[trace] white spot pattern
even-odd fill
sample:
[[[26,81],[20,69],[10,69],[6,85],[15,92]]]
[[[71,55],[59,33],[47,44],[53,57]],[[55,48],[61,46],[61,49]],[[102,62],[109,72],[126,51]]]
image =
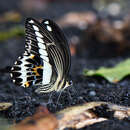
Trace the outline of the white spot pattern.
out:
[[[48,55],[46,50],[40,49],[39,48],[39,53],[42,55],[47,56]]]
[[[49,21],[45,21],[44,24],[49,24]]]
[[[13,64],[17,64],[17,60],[16,62]]]
[[[43,43],[44,43],[43,39],[39,38],[41,37],[36,37],[38,41],[38,42]]]
[[[39,48],[44,49],[46,49],[46,46],[42,43],[38,42],[38,44]]]
[[[43,74],[43,79],[42,83],[43,85],[48,84],[49,84],[51,79],[52,73],[52,67],[48,62],[44,61],[44,65]]]
[[[37,37],[43,38],[43,37],[40,33],[36,31],[35,33]]]
[[[46,56],[41,55],[41,58],[47,62],[49,62],[49,58]]]
[[[38,47],[40,48],[39,50],[40,56],[43,60],[44,63],[43,76],[42,84],[45,85],[45,84],[49,84],[51,79],[52,73],[52,67],[49,62],[48,54],[46,49],[46,45],[44,43],[43,38],[42,40],[43,36],[39,31],[40,30],[38,26],[34,25],[34,21],[32,20],[31,20],[28,22],[33,24],[32,26],[35,32],[37,43]],[[18,77],[22,79],[22,86],[24,86],[24,84],[27,80],[27,72],[26,74],[27,69],[26,71],[27,67],[24,65],[29,63],[25,60],[28,59],[28,56],[24,56],[21,60],[22,64],[18,66],[21,68],[21,72],[22,72],[20,76]],[[49,23],[49,21],[47,21],[43,23],[47,24],[47,29],[48,31],[52,31],[52,28],[48,25]],[[31,39],[28,44],[29,44],[28,49],[31,50]]]
[[[45,51],[46,47],[43,43],[44,43],[44,42],[42,38],[43,38],[42,34],[38,32],[39,28],[38,27],[36,28],[37,27],[33,25],[35,32],[35,33],[37,37],[36,38],[38,42],[39,43],[37,43],[40,49],[39,50],[40,56],[44,61],[49,62],[49,58],[47,57],[48,55],[46,49]],[[51,27],[49,26],[48,27],[48,28],[51,32]],[[49,21],[44,22],[47,24],[49,24]],[[30,49],[31,49],[31,48],[30,47]]]
[[[12,73],[10,73],[10,76],[13,77]]]
[[[28,54],[26,50],[24,53],[24,55],[27,55]]]
[[[33,25],[32,25],[35,31],[39,31],[39,28],[37,26]]]
[[[32,20],[30,20],[29,23],[34,23],[34,21]]]
[[[52,28],[48,25],[47,24],[47,29],[48,31],[52,31]]]
[[[13,79],[14,84],[15,82],[15,80]]]
[[[46,45],[45,47],[44,42],[42,38],[43,38],[42,34],[39,32],[39,28],[33,25],[33,27],[35,31],[35,33],[37,37],[36,38],[38,42],[39,43],[37,43],[40,49],[39,50],[40,56],[43,60],[44,64],[43,75],[43,79],[42,83],[43,85],[48,84],[49,84],[51,79],[52,73],[52,67],[49,63],[49,59],[48,56],[47,58],[48,54],[46,50]],[[47,29],[48,31],[52,31],[52,28],[48,25],[47,24]],[[49,24],[49,21],[47,21],[43,23],[48,24]]]
[[[28,56],[25,56],[19,61],[23,62],[19,65],[17,65],[21,68],[20,72],[21,70],[21,75],[18,77],[22,79],[22,83],[21,81],[23,87],[25,87],[24,84],[27,80],[27,71],[26,73],[27,66],[26,68],[25,64],[29,64],[30,63],[25,60],[28,59]]]

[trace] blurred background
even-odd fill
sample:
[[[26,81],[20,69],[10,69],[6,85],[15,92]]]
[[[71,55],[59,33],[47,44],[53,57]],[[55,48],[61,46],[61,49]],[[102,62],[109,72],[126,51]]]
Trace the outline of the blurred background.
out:
[[[123,56],[124,57],[130,57],[130,24],[129,26],[130,19],[129,10],[130,0],[68,0],[70,1],[64,0],[1,0],[0,7],[0,58],[1,62],[0,63],[0,68],[12,65],[19,55],[23,54],[24,48],[24,22],[27,17],[32,17],[40,20],[44,18],[48,18],[53,20],[61,27],[65,34],[68,40],[70,47],[72,56],[86,59],[86,58],[90,59],[97,58],[107,58]]]
[[[73,89],[74,87],[78,95],[76,95],[73,90],[70,94],[75,98],[70,99],[67,92],[63,92],[59,102],[59,109],[64,108],[76,104],[92,101],[105,101],[123,105],[130,106],[130,87],[129,89],[130,82],[130,78],[126,78],[126,79],[116,84],[109,82],[102,78],[87,77],[83,76],[83,71],[85,68],[90,69],[96,69],[103,66],[107,67],[111,67],[122,61],[126,58],[130,57],[130,0],[0,0],[0,70],[9,66],[12,66],[18,57],[23,54],[24,50],[25,42],[24,24],[27,17],[32,17],[38,20],[47,18],[51,19],[57,23],[61,28],[65,34],[69,44],[72,56],[71,77],[74,84]],[[0,72],[0,101],[10,101],[14,103],[14,104],[9,113],[9,117],[16,119],[18,121],[35,112],[36,107],[38,103],[43,101],[44,97],[33,92],[33,88],[24,89],[23,87],[16,87],[11,81],[9,74],[5,74]],[[55,111],[53,103],[48,110]],[[54,96],[54,102],[60,97]],[[107,126],[103,124],[103,128]],[[118,125],[112,124],[116,127]],[[121,123],[119,121],[119,127]],[[126,125],[126,122],[122,124]],[[109,125],[112,123],[110,121]]]

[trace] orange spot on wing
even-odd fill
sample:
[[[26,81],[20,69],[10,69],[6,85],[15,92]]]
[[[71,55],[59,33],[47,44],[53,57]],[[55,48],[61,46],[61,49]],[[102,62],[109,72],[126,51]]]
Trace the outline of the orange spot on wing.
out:
[[[33,68],[33,72],[37,75],[35,76],[40,76],[40,75],[37,70],[39,69],[43,69],[43,66],[39,65],[41,66],[35,66],[37,67]]]
[[[24,85],[26,86],[24,87],[29,87],[29,85],[30,85],[28,81],[27,82],[26,81]]]
[[[33,59],[34,59],[35,55],[31,55],[30,58]]]

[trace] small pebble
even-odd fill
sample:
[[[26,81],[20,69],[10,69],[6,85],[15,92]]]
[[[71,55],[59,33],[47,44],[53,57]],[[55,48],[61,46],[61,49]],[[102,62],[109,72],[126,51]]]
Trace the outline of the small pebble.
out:
[[[90,91],[89,94],[89,96],[95,96],[96,94],[96,92],[94,91]]]
[[[89,83],[89,87],[95,87],[95,83]]]

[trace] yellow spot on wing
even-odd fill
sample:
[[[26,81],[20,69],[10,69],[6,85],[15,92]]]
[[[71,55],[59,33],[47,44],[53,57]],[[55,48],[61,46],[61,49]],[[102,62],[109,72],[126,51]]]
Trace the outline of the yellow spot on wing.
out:
[[[35,66],[37,67],[33,68],[33,72],[37,75],[35,76],[40,76],[40,75],[37,70],[39,69],[43,69],[43,66],[41,65],[39,66]]]
[[[26,81],[24,85],[26,86],[24,87],[29,87],[29,85],[30,85],[28,81],[27,82]]]
[[[35,55],[31,55],[30,58],[33,59],[34,59]]]

